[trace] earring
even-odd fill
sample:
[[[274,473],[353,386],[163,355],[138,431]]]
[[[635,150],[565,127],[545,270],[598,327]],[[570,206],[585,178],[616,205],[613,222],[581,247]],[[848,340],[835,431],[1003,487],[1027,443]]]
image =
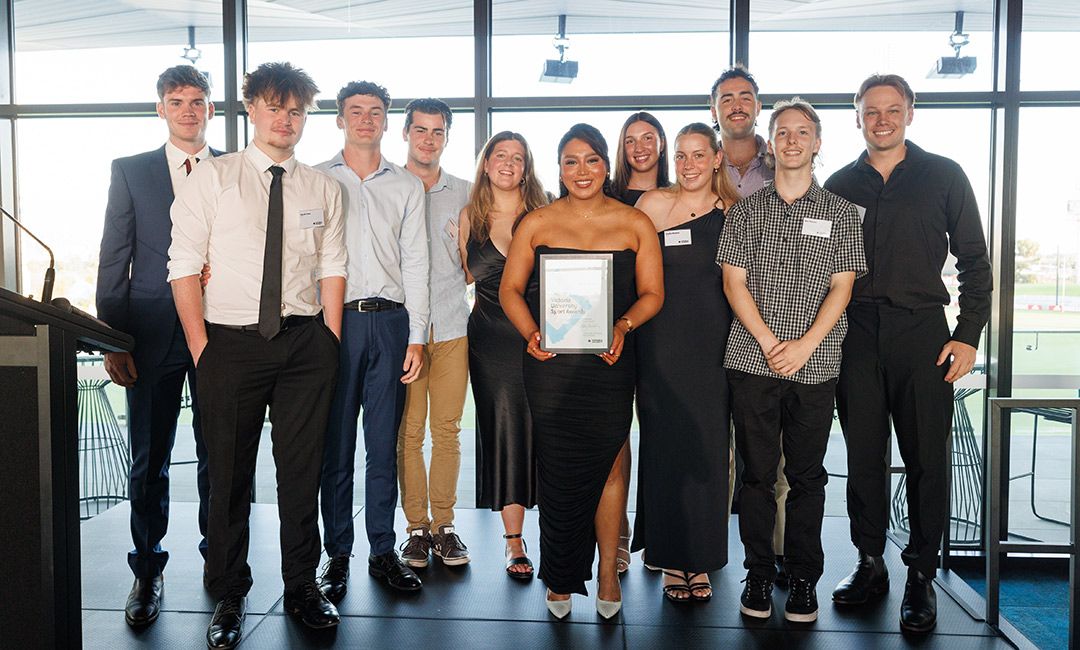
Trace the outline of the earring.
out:
[[[525,179],[523,178],[519,181],[519,185],[525,185]]]

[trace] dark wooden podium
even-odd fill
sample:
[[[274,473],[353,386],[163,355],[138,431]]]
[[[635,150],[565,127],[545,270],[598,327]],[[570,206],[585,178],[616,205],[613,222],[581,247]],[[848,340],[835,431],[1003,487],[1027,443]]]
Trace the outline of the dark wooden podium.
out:
[[[79,495],[76,351],[131,351],[134,339],[92,319],[0,289],[0,584],[3,588],[3,603],[0,607],[0,645],[12,648],[81,648],[81,578],[78,499]]]

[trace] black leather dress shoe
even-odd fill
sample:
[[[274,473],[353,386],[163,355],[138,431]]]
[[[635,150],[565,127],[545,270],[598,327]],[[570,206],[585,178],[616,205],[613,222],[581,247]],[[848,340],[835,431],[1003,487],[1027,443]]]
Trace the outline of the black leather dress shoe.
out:
[[[302,583],[292,590],[284,592],[284,610],[300,617],[305,625],[318,629],[337,626],[340,622],[339,614],[336,608],[312,581]]]
[[[411,569],[400,561],[394,550],[378,556],[369,555],[368,568],[370,575],[383,579],[393,588],[404,591],[415,591],[422,588],[422,582]]]
[[[206,636],[207,645],[210,650],[232,650],[240,643],[242,636],[242,629],[246,611],[246,597],[238,595],[229,595],[218,601],[215,611]]]
[[[900,625],[902,630],[910,632],[923,633],[932,630],[936,625],[936,593],[933,586],[933,578],[926,576],[914,568],[909,568],[908,576],[901,608]]]
[[[159,575],[152,578],[136,578],[128,597],[125,608],[125,621],[132,626],[140,626],[147,625],[155,621],[159,614],[161,601],[163,594],[163,576]]]
[[[832,594],[832,598],[835,603],[843,605],[853,605],[865,603],[871,594],[880,594],[887,593],[889,588],[888,572],[882,556],[875,557],[868,555],[860,551],[858,560],[854,570],[851,574],[837,585]]]
[[[350,570],[349,569],[350,555],[341,555],[330,559],[317,583],[320,591],[331,603],[338,603],[345,595],[347,591],[347,582]]]

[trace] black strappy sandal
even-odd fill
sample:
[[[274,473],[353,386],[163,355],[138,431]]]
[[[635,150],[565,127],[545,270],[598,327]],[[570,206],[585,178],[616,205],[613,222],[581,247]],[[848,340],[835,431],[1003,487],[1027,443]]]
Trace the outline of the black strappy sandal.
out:
[[[514,558],[510,558],[510,548],[508,544],[506,546],[506,573],[511,578],[521,580],[533,579],[534,569],[533,564],[527,556],[523,556]],[[511,535],[503,535],[504,540],[515,539],[522,538],[522,533]],[[530,569],[527,571],[515,571],[510,569],[517,566],[526,566]],[[527,545],[523,538],[522,543],[524,549],[527,553]]]
[[[687,586],[691,597],[694,601],[703,602],[709,601],[712,596],[712,586],[710,582],[692,582],[696,578],[707,574],[702,573],[688,573],[686,575]],[[695,593],[695,590],[703,590],[708,588],[709,594],[705,596],[700,596]]]
[[[663,594],[667,599],[677,603],[686,603],[691,602],[693,596],[687,583],[685,573],[681,572],[672,572],[661,569],[662,574],[671,577],[683,580],[682,584],[677,583],[663,586]],[[684,593],[688,596],[683,599],[675,595]]]

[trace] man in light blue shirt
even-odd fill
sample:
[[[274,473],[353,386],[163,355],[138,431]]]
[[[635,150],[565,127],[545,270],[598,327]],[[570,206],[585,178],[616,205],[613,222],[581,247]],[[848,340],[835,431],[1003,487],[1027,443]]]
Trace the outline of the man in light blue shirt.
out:
[[[406,106],[403,137],[408,144],[408,157],[405,168],[421,180],[426,191],[427,239],[430,258],[430,296],[431,322],[429,342],[424,347],[422,368],[417,380],[406,388],[405,414],[398,435],[398,469],[402,506],[406,517],[408,540],[402,551],[402,560],[413,567],[427,567],[431,551],[447,565],[467,564],[470,553],[455,532],[453,507],[456,503],[460,458],[459,433],[468,380],[467,327],[470,309],[466,300],[466,281],[458,241],[458,216],[470,197],[471,183],[444,172],[439,163],[448,140],[452,117],[451,109],[439,99],[415,99]],[[425,467],[423,448],[430,399],[431,456],[430,471]]]
[[[365,519],[370,551],[367,571],[397,589],[414,592],[422,587],[420,580],[397,556],[393,526],[397,495],[397,434],[403,412],[406,385],[418,377],[428,333],[428,285],[429,267],[423,184],[415,176],[381,156],[380,142],[386,131],[390,98],[383,86],[359,80],[343,87],[337,95],[337,124],[345,134],[345,147],[335,158],[316,166],[341,184],[345,223],[345,243],[348,256],[339,377],[328,429],[321,488],[325,548],[330,559],[320,579],[320,590],[334,603],[345,595],[354,538],[353,521],[354,462],[359,412],[362,407],[366,461],[365,492]]]

